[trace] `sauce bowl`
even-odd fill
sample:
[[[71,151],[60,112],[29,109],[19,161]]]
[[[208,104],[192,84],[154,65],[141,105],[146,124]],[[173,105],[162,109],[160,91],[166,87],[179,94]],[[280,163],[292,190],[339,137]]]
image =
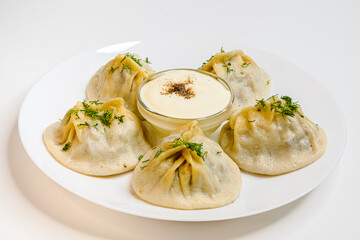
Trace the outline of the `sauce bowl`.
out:
[[[189,122],[196,120],[198,122],[198,126],[203,130],[205,135],[208,136],[216,130],[222,123],[228,119],[231,113],[232,105],[234,101],[234,94],[233,90],[230,86],[225,80],[214,74],[196,69],[192,69],[180,68],[178,69],[171,69],[158,72],[150,76],[143,81],[139,87],[137,91],[137,107],[139,112],[145,120],[143,124],[148,132],[152,138],[154,134],[159,135],[159,137],[163,137],[169,135],[173,131]],[[185,70],[191,72],[195,72],[209,76],[217,81],[223,85],[225,89],[230,92],[230,98],[228,104],[224,108],[209,115],[197,118],[187,118],[171,117],[159,112],[157,112],[145,104],[141,96],[141,92],[143,87],[148,83],[165,74],[169,74],[170,72],[181,71]]]

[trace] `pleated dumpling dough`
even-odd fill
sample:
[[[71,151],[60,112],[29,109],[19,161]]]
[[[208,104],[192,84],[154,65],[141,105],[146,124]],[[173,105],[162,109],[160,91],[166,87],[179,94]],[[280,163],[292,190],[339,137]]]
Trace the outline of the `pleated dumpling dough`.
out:
[[[131,112],[125,108],[123,99],[117,98],[103,103],[96,101],[87,101],[79,102],[71,109],[66,114],[61,122],[57,122],[49,126],[44,133],[44,141],[48,150],[58,162],[71,169],[78,172],[89,175],[102,176],[116,174],[132,170],[138,162],[138,156],[151,148],[144,138],[141,126],[137,117]]]
[[[132,186],[135,193],[142,199],[148,202],[161,206],[179,209],[199,209],[219,207],[230,203],[234,201],[238,198],[241,188],[241,174],[237,165],[226,155],[218,144],[204,136],[202,130],[197,126],[197,122],[194,121],[175,131],[169,136],[164,138],[156,148],[149,151],[143,156],[140,162],[135,169],[132,179]]]
[[[231,115],[229,123],[223,126],[220,135],[220,144],[227,154],[237,163],[240,168],[250,172],[268,175],[276,175],[296,170],[306,166],[312,163],[318,159],[324,154],[326,147],[326,135],[323,129],[312,122],[305,116],[302,115],[302,111],[299,105],[293,102],[291,98],[286,96],[279,98],[274,96],[266,100],[259,100],[255,107],[244,108],[241,112]]]
[[[219,53],[217,53],[208,60],[204,64],[200,69],[217,75],[227,81],[234,90],[235,100],[233,106],[234,111],[238,110],[245,107],[250,106],[255,104],[257,99],[267,98],[270,93],[271,86],[270,78],[267,73],[256,64],[250,57],[246,55],[240,50],[235,50],[228,52],[224,52],[223,50]]]
[[[126,104],[126,108],[138,115],[136,93],[139,86],[145,78],[154,73],[154,72],[148,64],[147,61],[142,60],[137,54],[119,54],[105,65],[101,67],[91,79],[87,86],[86,92],[88,100],[99,100],[104,101],[113,98],[119,97],[124,99]]]

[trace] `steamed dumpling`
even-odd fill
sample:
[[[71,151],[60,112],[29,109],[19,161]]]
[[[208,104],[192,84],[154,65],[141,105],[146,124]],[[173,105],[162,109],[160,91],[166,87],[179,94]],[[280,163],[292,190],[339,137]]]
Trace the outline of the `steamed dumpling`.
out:
[[[218,144],[204,136],[202,130],[197,126],[197,122],[194,121],[175,131],[169,136],[164,138],[156,148],[149,151],[143,156],[140,162],[135,169],[132,179],[132,186],[135,193],[142,199],[148,202],[161,206],[180,209],[198,209],[219,207],[230,203],[234,201],[238,198],[241,188],[241,174],[237,165],[226,155]]]
[[[240,168],[250,172],[269,175],[275,175],[293,171],[308,165],[320,158],[326,150],[326,135],[323,129],[312,122],[305,116],[303,116],[300,106],[292,101],[290,97],[284,96],[280,98],[274,96],[266,100],[259,100],[255,107],[247,107],[240,112],[232,115],[229,122],[223,126],[220,135],[220,144],[227,154],[237,163]]]
[[[79,102],[71,109],[66,114],[61,122],[57,122],[49,126],[44,133],[44,141],[48,150],[58,162],[69,168],[78,172],[90,175],[102,176],[116,174],[132,170],[138,162],[138,156],[151,148],[144,138],[138,118],[131,112],[125,108],[124,100],[117,98],[103,103],[96,101],[87,101]]]
[[[233,107],[235,111],[248,106],[256,104],[256,99],[260,99],[268,97],[270,93],[270,78],[267,73],[256,64],[250,57],[246,55],[240,50],[232,50],[234,51],[217,53],[208,60],[200,69],[217,75],[227,81],[234,90],[235,98]]]
[[[146,61],[142,60],[137,54],[119,54],[105,65],[101,67],[91,79],[87,87],[86,92],[88,100],[99,100],[104,101],[113,98],[119,97],[125,99],[126,108],[138,115],[136,93],[139,86],[145,78],[154,73]]]

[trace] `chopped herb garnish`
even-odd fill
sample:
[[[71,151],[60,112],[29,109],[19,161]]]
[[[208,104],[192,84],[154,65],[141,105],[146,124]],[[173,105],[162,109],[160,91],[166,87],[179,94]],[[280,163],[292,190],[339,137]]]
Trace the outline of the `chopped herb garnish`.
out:
[[[214,56],[213,54],[209,59],[204,62],[203,62],[202,66],[203,66],[209,62],[211,61]]]
[[[118,66],[114,68],[111,66],[111,70],[110,68],[109,73],[113,73],[115,70],[119,68],[119,66]]]
[[[298,113],[300,117],[304,117],[299,111],[299,109],[300,105],[296,102],[292,102],[292,99],[288,96],[282,96],[281,99],[283,99],[285,102],[285,106],[282,108],[286,111],[283,113],[281,112],[282,115],[290,115],[294,116],[294,113]],[[290,112],[293,114],[286,114],[286,112]]]
[[[256,104],[255,107],[258,107],[260,104],[264,109],[266,111],[267,111],[267,107],[268,108],[266,104],[264,99],[260,99],[262,100],[256,100]]]
[[[89,128],[90,124],[87,122],[83,123],[81,123],[77,125],[79,127],[84,126],[88,126]]]
[[[277,101],[275,97],[278,95],[274,95],[270,97],[267,99],[272,99],[272,102],[270,104],[270,108],[271,112],[273,110],[278,113],[282,116],[295,116],[295,113],[298,113],[300,117],[304,117],[299,111],[300,106],[297,102],[293,102],[290,96],[282,96],[281,99],[285,101],[278,100]],[[257,104],[255,106],[261,105],[264,108],[265,112],[268,108],[268,107],[265,102],[263,98],[262,100],[257,100]]]
[[[97,128],[98,124],[97,122],[96,124],[92,125],[97,131],[98,129]]]
[[[245,68],[249,66],[251,63],[249,62],[245,62],[241,64],[241,67]]]
[[[85,113],[85,114],[93,119],[95,119],[96,115],[97,116],[98,113],[99,112],[91,109],[81,109],[80,111]]]
[[[222,153],[222,151],[218,151],[218,152],[215,153],[218,154]]]
[[[62,149],[63,151],[67,151],[71,146],[71,143],[69,142],[67,142]]]
[[[90,101],[88,102],[94,105],[100,105],[104,103],[100,102],[98,101],[100,100],[95,100],[97,101]]]
[[[231,63],[230,62],[227,64],[223,64],[223,67],[227,68],[226,69],[227,74],[228,74],[232,71],[234,71],[231,67],[230,69]]]
[[[82,103],[82,104],[85,109],[89,109],[90,105],[85,102],[85,99]]]
[[[124,115],[120,115],[122,116],[115,116],[113,117],[119,121],[118,124],[123,123],[124,120],[123,119]]]
[[[155,145],[152,149],[152,150],[156,149],[156,147]]]
[[[143,157],[143,155],[140,155],[138,158],[138,160],[141,160]]]
[[[94,119],[98,119],[104,125],[108,127],[110,127],[111,123],[112,123],[112,119],[113,109],[107,109],[109,110],[105,110],[102,115],[99,115],[97,111],[91,110],[84,110],[85,113],[89,116]]]
[[[142,64],[140,63],[140,59],[137,59],[134,55],[127,53],[129,54],[125,55],[129,57],[141,67],[142,67]]]
[[[114,119],[117,119],[119,122],[119,124],[123,122],[123,119],[124,115],[119,116],[113,115],[114,109],[108,109],[99,111],[95,109],[94,109],[84,100],[82,103],[84,109],[74,109],[69,111],[69,121],[71,117],[71,115],[75,115],[77,116],[76,120],[80,118],[78,114],[80,111],[82,112],[93,120],[98,120],[104,125],[109,128],[111,124]],[[97,105],[104,104],[98,101],[89,101],[89,103],[96,105]],[[83,123],[78,124],[78,126],[89,126],[91,125],[87,122]],[[92,126],[98,130],[96,127],[98,124],[97,122],[96,124]]]
[[[267,100],[271,99],[275,102],[276,101],[275,97],[278,97],[278,94],[276,94],[272,96],[267,99]]]
[[[121,63],[126,59],[127,55],[125,55],[121,61],[120,63]]]
[[[265,85],[269,85],[269,84],[271,80],[267,80],[267,84]]]
[[[113,110],[114,109],[107,109],[109,110],[105,110],[104,114],[103,112],[103,117],[108,118],[110,118],[112,116]]]
[[[141,166],[140,169],[142,170],[148,165],[143,165],[145,166]]]
[[[250,120],[252,121],[248,121],[249,123],[254,122],[256,121],[254,120]]]
[[[124,70],[125,69],[129,70],[130,73],[132,73],[132,71],[129,65],[125,64],[123,64],[123,69],[122,67],[121,74]]]
[[[286,103],[291,104],[292,103],[292,99],[288,96],[282,96],[281,99],[285,100]]]
[[[161,149],[160,149],[155,153],[155,157],[153,158],[157,158],[162,152],[165,152]]]
[[[78,114],[80,110],[76,109],[73,109],[69,111],[69,119],[67,120],[70,120],[72,114],[73,116],[73,114],[76,115],[76,119],[79,119],[80,118]]]
[[[147,63],[148,64],[152,64],[149,60],[147,56],[145,59],[146,64]]]
[[[239,73],[242,75],[244,75],[244,73],[242,72]]]
[[[223,46],[222,48],[221,46],[220,53],[225,53],[224,48],[223,50]]]
[[[149,161],[151,159],[147,159],[147,160],[142,161],[142,163],[145,163]]]
[[[177,138],[172,142],[171,142],[170,146],[176,147],[182,145],[183,145],[187,148],[191,150],[196,152],[198,156],[202,158],[204,161],[207,154],[208,153],[207,151],[203,153],[202,154],[202,150],[203,144],[202,143],[198,143],[188,142],[183,140],[179,138]]]

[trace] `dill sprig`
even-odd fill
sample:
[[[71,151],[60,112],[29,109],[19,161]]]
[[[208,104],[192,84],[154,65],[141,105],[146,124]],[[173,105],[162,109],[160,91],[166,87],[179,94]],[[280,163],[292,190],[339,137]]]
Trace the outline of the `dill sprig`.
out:
[[[62,151],[67,151],[71,146],[71,142],[67,142],[62,149]]]
[[[227,68],[226,69],[227,74],[228,74],[232,71],[234,71],[231,67],[230,69],[231,64],[229,61],[227,64],[223,64],[223,67]]]
[[[203,62],[202,66],[203,66],[208,63],[213,59],[214,55],[212,55],[209,59],[204,62]]]
[[[148,64],[152,64],[149,60],[147,56],[145,59],[146,64],[147,63]]]
[[[184,146],[192,151],[195,151],[199,157],[201,157],[205,162],[205,157],[206,157],[208,152],[207,151],[203,153],[202,154],[203,143],[199,143],[189,142],[183,140],[179,138],[176,138],[175,140],[171,142],[170,146],[175,147],[182,145],[184,145]]]
[[[303,118],[304,116],[299,112],[300,104],[299,106],[298,102],[293,102],[291,97],[287,96],[282,96],[281,99],[285,101],[285,105],[281,107],[280,106],[280,111],[278,111],[282,116],[287,115],[294,116],[296,112],[297,114],[298,112],[299,116]]]
[[[90,107],[90,105],[86,103],[85,99],[82,103],[82,104],[85,109],[89,109]]]
[[[160,149],[156,151],[154,158],[156,158],[163,152],[165,152],[161,149]]]
[[[202,65],[203,66],[208,63],[213,59],[214,55],[212,55],[209,59],[204,61]],[[223,46],[222,48],[221,46],[220,53],[225,53],[224,48],[223,50]]]
[[[125,55],[120,62],[121,63],[126,59],[127,55]]]
[[[83,126],[88,126],[89,128],[90,124],[89,123],[85,121],[85,123],[81,123],[77,125],[78,127]]]
[[[267,99],[271,99],[273,100],[270,104],[270,108],[271,112],[273,110],[277,113],[278,113],[282,116],[289,116],[294,117],[296,112],[299,116],[303,118],[304,116],[299,111],[300,106],[297,102],[293,102],[291,97],[287,96],[281,96],[278,100],[276,99],[277,95],[272,96]],[[264,108],[265,111],[267,111],[268,107],[263,98],[262,100],[258,100],[255,102],[257,102],[255,106],[256,107],[260,105]]]
[[[245,62],[241,64],[241,67],[245,68],[249,66],[251,63],[249,62]]]
[[[72,109],[69,111],[69,115],[68,122],[70,120],[71,116],[72,115],[76,115],[76,119],[79,119],[80,117],[78,114],[80,110],[78,109]]]
[[[140,155],[138,158],[138,160],[141,160],[143,157],[143,155]]]
[[[107,109],[109,110],[105,110],[102,115],[96,115],[95,117],[103,123],[101,124],[103,124],[108,127],[110,126],[112,121],[113,109]]]
[[[84,109],[74,109],[69,111],[69,121],[72,115],[76,115],[76,120],[80,118],[78,114],[80,112],[82,112],[93,120],[98,120],[104,125],[109,128],[111,124],[114,119],[118,119],[119,123],[123,123],[123,119],[124,115],[118,116],[113,113],[115,109],[107,109],[101,112],[92,108],[91,108],[90,104],[86,103],[85,99],[82,103]],[[86,122],[85,123],[81,123],[76,126],[82,126],[90,126],[90,124]],[[104,104],[97,101],[89,101],[89,103],[94,103],[95,105]],[[96,127],[98,124],[92,126],[97,129]]]
[[[132,70],[130,66],[126,64],[123,64],[123,69],[122,67],[121,74],[124,70],[125,69],[129,70],[130,73],[132,73]]]
[[[128,53],[126,56],[128,56],[130,58],[141,67],[142,67],[142,64],[140,63],[140,59],[138,59],[133,55]]]
[[[264,99],[264,98],[260,100],[256,100],[256,103],[255,107],[258,107],[260,104],[264,109],[266,112],[268,108],[268,107]]]
[[[100,101],[98,100],[94,101],[89,101],[89,103],[97,106],[98,105],[104,104],[102,102],[98,102]]]
[[[109,73],[113,73],[115,70],[119,68],[119,66],[115,67],[115,68],[111,66],[111,70],[110,68]]]
[[[125,121],[123,119],[124,115],[120,115],[122,116],[113,116],[115,117],[113,118],[118,120],[118,124],[122,123]]]

